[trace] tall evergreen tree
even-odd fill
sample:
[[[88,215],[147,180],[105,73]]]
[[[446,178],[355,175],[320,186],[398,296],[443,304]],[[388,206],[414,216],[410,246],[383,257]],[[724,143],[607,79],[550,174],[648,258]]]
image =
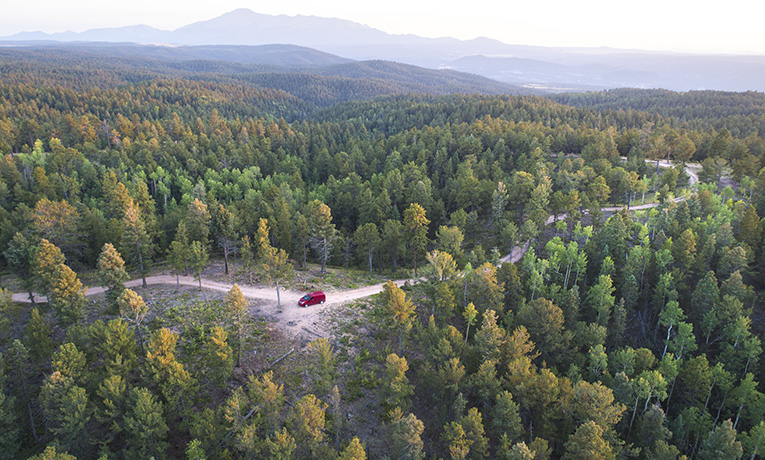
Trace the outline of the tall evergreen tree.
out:
[[[119,253],[112,244],[106,243],[103,247],[97,263],[98,271],[98,279],[102,286],[107,288],[106,299],[112,307],[116,306],[117,300],[122,294],[122,291],[125,289],[124,284],[129,278],[124,266],[124,261]]]

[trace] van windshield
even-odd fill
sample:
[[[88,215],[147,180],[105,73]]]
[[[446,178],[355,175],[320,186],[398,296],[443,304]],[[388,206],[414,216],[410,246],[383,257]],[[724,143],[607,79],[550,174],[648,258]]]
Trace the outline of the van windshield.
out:
[[[308,294],[306,294],[303,298],[303,300],[310,300],[311,298],[312,297]]]

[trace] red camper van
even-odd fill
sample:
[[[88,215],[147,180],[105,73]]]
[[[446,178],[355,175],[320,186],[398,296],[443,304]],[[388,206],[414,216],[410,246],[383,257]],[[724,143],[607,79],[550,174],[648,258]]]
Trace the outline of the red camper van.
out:
[[[298,306],[305,307],[317,304],[322,304],[325,302],[326,298],[325,294],[321,291],[314,291],[316,292],[309,293],[304,296],[298,301]]]

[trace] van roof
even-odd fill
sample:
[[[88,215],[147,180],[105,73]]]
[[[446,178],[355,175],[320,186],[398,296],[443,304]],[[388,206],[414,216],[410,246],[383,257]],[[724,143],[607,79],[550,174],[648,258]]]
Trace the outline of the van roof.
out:
[[[323,291],[317,291],[310,293],[311,296],[322,295],[324,295]]]

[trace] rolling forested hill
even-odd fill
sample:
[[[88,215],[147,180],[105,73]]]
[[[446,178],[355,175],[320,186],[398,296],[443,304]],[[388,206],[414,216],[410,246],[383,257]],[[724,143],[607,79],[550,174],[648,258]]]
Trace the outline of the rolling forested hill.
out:
[[[110,88],[120,85],[162,78],[181,78],[221,83],[244,83],[258,88],[285,90],[316,106],[326,106],[345,101],[365,99],[394,94],[439,94],[462,93],[497,94],[528,94],[528,90],[474,75],[446,70],[441,71],[384,61],[370,61],[354,62],[306,48],[291,46],[229,47],[186,47],[176,48],[134,45],[70,45],[52,44],[0,48],[0,68],[3,72],[2,81],[9,83],[27,83],[39,85],[64,85],[83,90],[93,87]]]

